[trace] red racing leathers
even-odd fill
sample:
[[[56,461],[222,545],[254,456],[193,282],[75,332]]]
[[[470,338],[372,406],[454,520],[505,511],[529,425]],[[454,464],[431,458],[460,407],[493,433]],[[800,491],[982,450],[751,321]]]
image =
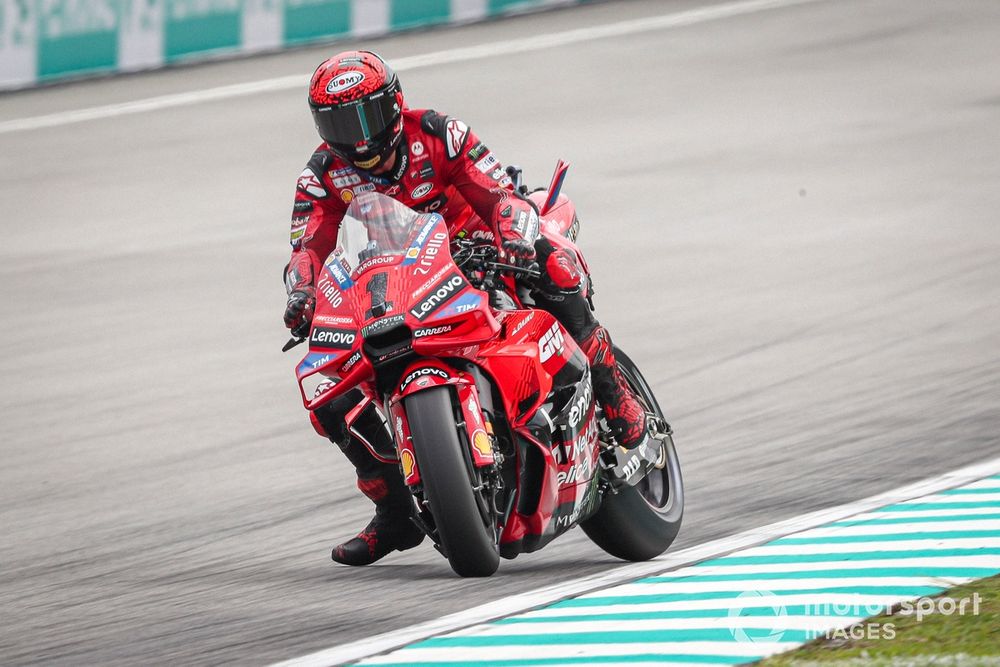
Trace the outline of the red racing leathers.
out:
[[[433,111],[408,109],[403,112],[403,141],[391,174],[379,176],[360,170],[337,156],[323,144],[317,149],[298,179],[291,228],[292,255],[285,282],[289,292],[312,286],[326,257],[335,247],[340,222],[354,196],[370,190],[383,193],[420,212],[437,212],[443,216],[453,237],[493,238],[528,238],[530,243],[538,233],[538,222],[532,204],[516,193],[500,162],[462,121],[440,115]]]
[[[588,278],[574,256],[539,233],[539,221],[532,203],[517,193],[500,162],[463,122],[426,110],[403,110],[403,138],[390,174],[380,176],[358,169],[337,156],[324,143],[315,151],[298,180],[291,227],[292,256],[285,275],[289,301],[285,324],[300,334],[307,327],[321,266],[336,244],[339,227],[352,199],[360,193],[375,191],[390,196],[416,211],[441,213],[453,237],[492,239],[515,256],[536,255],[541,274],[532,293],[536,306],[553,314],[579,343],[591,362],[594,392],[603,405],[606,420],[622,433],[622,442],[637,444],[645,431],[645,414],[616,368],[610,338],[594,317],[583,290]],[[334,548],[333,560],[357,566],[373,562],[392,550],[415,547],[424,536],[408,519],[413,504],[397,466],[375,456],[373,452],[394,450],[391,438],[373,404],[356,389],[310,413],[314,428],[337,444],[357,469],[359,489],[376,504],[376,517],[357,537]]]

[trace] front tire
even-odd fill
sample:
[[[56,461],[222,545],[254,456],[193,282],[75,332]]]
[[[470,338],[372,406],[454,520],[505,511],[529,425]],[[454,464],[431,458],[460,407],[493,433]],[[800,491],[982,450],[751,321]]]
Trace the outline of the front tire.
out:
[[[582,523],[581,527],[591,540],[608,553],[624,560],[639,561],[649,560],[663,553],[673,542],[680,528],[684,506],[683,486],[679,462],[672,440],[669,436],[664,445],[664,460],[662,468],[655,468],[634,487],[624,487],[615,494],[610,492],[605,496],[597,513]],[[616,347],[614,351],[619,368],[633,390],[649,411],[665,423],[666,419],[651,389],[636,365],[626,354]]]
[[[446,387],[436,387],[413,394],[404,400],[413,440],[413,447],[423,485],[425,499],[429,505],[441,544],[454,571],[462,577],[483,577],[492,575],[499,567],[499,557],[495,527],[483,516],[473,488],[476,484],[470,456],[459,440],[451,390]]]

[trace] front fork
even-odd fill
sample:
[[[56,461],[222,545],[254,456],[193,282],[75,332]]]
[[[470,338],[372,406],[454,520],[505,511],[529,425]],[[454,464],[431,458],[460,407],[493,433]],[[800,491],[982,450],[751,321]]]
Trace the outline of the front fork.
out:
[[[405,411],[405,398],[417,392],[443,386],[449,387],[457,399],[458,410],[455,416],[460,439],[468,448],[473,469],[493,468],[499,464],[500,454],[496,451],[493,426],[483,411],[475,379],[470,375],[436,360],[427,359],[415,362],[402,374],[403,380],[399,388],[387,402],[391,428],[397,449],[405,483],[410,486],[420,483],[420,474],[414,453],[408,418]]]
[[[495,539],[499,541],[500,525],[505,513],[498,503],[504,484],[499,471],[504,458],[496,446],[497,439],[488,412],[483,410],[475,377],[435,360],[421,360],[411,365],[403,375],[400,387],[387,401],[390,425],[396,445],[404,481],[417,500],[420,511],[414,518],[418,526],[434,540],[436,549],[442,550],[432,516],[428,513],[421,486],[421,474],[417,463],[404,400],[414,393],[444,386],[452,393],[455,426],[462,446],[467,448],[468,474],[480,513],[485,523],[494,525]]]

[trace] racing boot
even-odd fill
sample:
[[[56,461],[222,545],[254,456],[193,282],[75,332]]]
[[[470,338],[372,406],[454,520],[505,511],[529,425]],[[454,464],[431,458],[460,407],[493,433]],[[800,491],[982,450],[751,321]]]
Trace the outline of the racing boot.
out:
[[[350,432],[346,425],[346,415],[364,399],[360,391],[352,390],[348,394],[313,412],[313,423],[316,430],[336,444],[356,469],[358,487],[376,506],[375,516],[357,536],[335,547],[332,552],[332,560],[343,564],[357,566],[371,564],[395,550],[401,551],[415,547],[423,541],[424,533],[410,520],[413,513],[413,502],[397,465],[379,460],[358,436],[365,437],[375,451],[391,453],[394,449],[390,436],[375,407],[369,403],[355,418]]]
[[[372,564],[395,550],[403,551],[417,546],[424,540],[424,533],[411,521],[412,509],[412,500],[399,472],[394,466],[385,465],[387,469],[381,477],[357,480],[359,489],[374,502],[376,508],[374,517],[357,536],[335,547],[332,552],[332,560],[346,565],[361,566]]]
[[[619,445],[628,449],[636,448],[648,438],[646,410],[630,387],[617,366],[609,333],[603,326],[598,325],[579,344],[590,363],[594,393],[603,408],[604,416]]]

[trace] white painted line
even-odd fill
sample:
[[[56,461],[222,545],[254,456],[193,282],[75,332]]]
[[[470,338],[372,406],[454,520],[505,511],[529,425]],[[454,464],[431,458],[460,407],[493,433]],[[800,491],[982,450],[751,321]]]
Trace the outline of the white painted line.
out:
[[[774,9],[826,1],[822,0],[743,0],[657,16],[510,40],[445,50],[396,59],[392,63],[394,69],[399,72],[434,66],[498,57],[553,48],[600,39],[681,27]],[[155,97],[126,103],[96,107],[0,122],[0,134],[46,128],[214,101],[283,90],[301,88],[304,94],[310,72],[247,83]]]
[[[995,489],[1000,493],[1000,478],[988,478],[968,485],[964,488],[971,489],[987,489],[985,488]],[[975,494],[970,494],[974,496]]]
[[[772,615],[751,616],[729,615],[724,612],[719,617],[627,620],[607,621],[603,620],[539,623],[496,624],[479,626],[448,635],[448,637],[499,637],[553,635],[563,635],[571,633],[583,633],[606,634],[612,626],[615,632],[629,631],[685,630],[700,629],[773,629],[814,631],[821,634],[832,627],[847,626],[868,616],[859,612],[858,616],[822,614],[793,616],[782,614],[780,607],[774,607]],[[737,611],[744,607],[736,607]]]
[[[946,523],[949,517],[983,517],[1000,519],[1000,505],[996,508],[958,508],[927,510],[898,510],[866,513],[851,518],[851,521],[859,521],[912,518],[923,519],[939,519]]]
[[[648,562],[623,565],[597,575],[566,582],[508,597],[424,623],[395,630],[279,663],[284,667],[322,667],[355,661],[382,653],[424,639],[522,612],[568,598],[588,593],[593,597],[605,595],[608,587],[715,557],[743,548],[755,546],[808,529],[869,511],[876,508],[952,488],[1000,473],[1000,457],[851,503],[821,510],[664,555]],[[875,586],[894,585],[880,577]],[[941,581],[936,586],[947,586],[947,582]],[[753,644],[763,651],[763,644]]]
[[[728,610],[734,608],[748,609],[753,608],[773,608],[777,603],[787,608],[793,606],[807,606],[820,609],[825,605],[841,605],[841,608],[856,606],[865,609],[884,608],[896,603],[911,599],[913,595],[865,595],[853,593],[809,593],[774,596],[734,596],[709,600],[682,600],[669,602],[606,604],[591,606],[550,606],[521,614],[518,618],[540,618],[570,616],[587,616],[629,613],[645,613],[698,610]]]
[[[807,544],[784,544],[755,547],[740,552],[740,557],[788,555],[837,554],[862,553],[876,551],[922,551],[966,549],[1000,548],[1000,537],[996,538],[975,538],[903,540],[875,544],[863,542]]]
[[[946,504],[969,503],[993,503],[1000,504],[1000,489],[997,493],[936,495],[927,498],[915,499],[901,503],[902,506],[913,504],[919,505],[924,504]],[[966,508],[966,511],[973,511]]]
[[[604,590],[594,596],[614,595],[619,596],[630,596],[739,591],[773,592],[791,590],[829,589],[839,587],[870,587],[893,586],[949,588],[973,580],[967,577],[889,576],[860,576],[858,577],[817,577],[811,578],[777,579],[749,578],[731,581],[709,581],[671,580],[660,583],[653,582],[625,584]],[[585,598],[590,595],[579,596]]]
[[[994,568],[1000,571],[1000,555],[969,556],[925,557],[909,559],[890,558],[886,559],[856,560],[847,560],[839,559],[835,556],[829,560],[820,562],[802,562],[769,564],[694,566],[672,571],[666,576],[677,577],[729,574],[754,574],[784,572],[804,572],[818,570],[847,570],[871,568],[891,568],[910,567],[931,568],[935,567],[956,568]]]
[[[809,539],[814,538],[860,536],[876,538],[896,534],[939,532],[996,531],[1000,531],[1000,519],[987,519],[970,521],[958,520],[937,524],[929,524],[921,522],[914,523],[840,526],[828,526],[803,532],[796,535],[796,539],[800,538]]]
[[[762,657],[787,650],[795,644],[784,642],[767,642],[739,643],[731,641],[706,642],[687,641],[683,642],[642,642],[634,644],[574,644],[572,653],[582,656],[616,656],[654,654],[683,655],[709,655],[742,657],[747,656]],[[487,647],[488,655],[485,660],[504,660],[554,658],[565,658],[567,651],[566,645],[535,645]],[[467,652],[459,652],[450,647],[430,648],[421,647],[408,656],[409,660],[438,663],[445,665],[451,662],[466,662],[477,659],[484,660],[484,649],[469,648]],[[378,664],[382,663],[401,664],[398,656],[387,655],[370,658],[365,664]]]

